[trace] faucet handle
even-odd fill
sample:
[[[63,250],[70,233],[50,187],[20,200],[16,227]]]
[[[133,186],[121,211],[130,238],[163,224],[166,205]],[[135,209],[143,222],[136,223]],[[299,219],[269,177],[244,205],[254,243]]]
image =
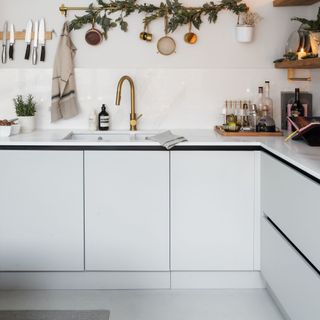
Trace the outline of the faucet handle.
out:
[[[136,119],[137,121],[143,117],[143,114],[139,114],[141,115],[138,115]]]

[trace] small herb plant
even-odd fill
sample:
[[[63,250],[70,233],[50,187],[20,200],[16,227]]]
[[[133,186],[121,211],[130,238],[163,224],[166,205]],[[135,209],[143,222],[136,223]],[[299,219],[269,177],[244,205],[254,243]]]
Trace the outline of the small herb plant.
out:
[[[259,22],[262,20],[262,17],[257,13],[249,11],[245,12],[244,12],[239,15],[238,25],[246,25],[254,27]]]
[[[15,99],[13,99],[15,107],[15,110],[18,117],[30,117],[35,115],[36,111],[36,101],[35,103],[34,98],[30,93],[25,100],[22,95],[18,95]]]
[[[295,17],[290,20],[297,21],[298,21],[302,23],[304,29],[308,31],[315,32],[320,32],[320,7],[318,10],[317,19],[315,20],[310,20],[303,18]]]

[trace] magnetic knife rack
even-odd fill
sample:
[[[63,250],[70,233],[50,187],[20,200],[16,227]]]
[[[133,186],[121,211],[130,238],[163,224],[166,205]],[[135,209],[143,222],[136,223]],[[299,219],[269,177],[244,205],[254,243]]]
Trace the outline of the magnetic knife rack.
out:
[[[25,40],[25,36],[26,32],[25,31],[21,31],[19,32],[15,32],[15,40]],[[45,36],[45,40],[52,40],[53,36],[53,31],[48,31],[50,32],[46,32]],[[6,39],[9,40],[10,38],[10,32],[7,32]],[[3,40],[3,32],[0,32],[0,40]],[[34,31],[32,34],[32,41],[34,38]]]

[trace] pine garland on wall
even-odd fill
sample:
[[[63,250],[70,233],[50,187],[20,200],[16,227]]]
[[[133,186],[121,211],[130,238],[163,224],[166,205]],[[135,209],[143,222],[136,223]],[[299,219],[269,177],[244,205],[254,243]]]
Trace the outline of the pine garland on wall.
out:
[[[153,21],[160,18],[168,18],[168,32],[173,32],[179,27],[184,25],[191,24],[198,30],[203,22],[203,17],[207,19],[209,23],[215,23],[218,18],[218,14],[222,11],[226,10],[238,15],[249,10],[248,6],[241,0],[222,0],[218,5],[211,1],[206,3],[199,7],[186,7],[177,0],[166,0],[166,2],[161,2],[158,6],[151,4],[138,4],[136,0],[111,0],[107,1],[101,0],[97,0],[98,7],[91,3],[83,16],[76,16],[70,23],[70,30],[78,30],[88,24],[96,24],[100,26],[103,31],[104,38],[107,39],[109,31],[114,28],[119,27],[126,32],[128,29],[127,17],[135,12],[145,14],[143,21],[145,28]]]

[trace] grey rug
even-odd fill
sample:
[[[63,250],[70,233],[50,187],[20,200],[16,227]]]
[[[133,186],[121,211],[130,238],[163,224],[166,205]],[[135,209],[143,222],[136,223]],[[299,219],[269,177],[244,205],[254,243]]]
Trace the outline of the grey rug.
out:
[[[87,310],[62,310],[64,311],[56,310],[28,310],[24,311],[0,311],[0,320],[109,320],[109,311],[105,310],[91,310],[93,311]]]

